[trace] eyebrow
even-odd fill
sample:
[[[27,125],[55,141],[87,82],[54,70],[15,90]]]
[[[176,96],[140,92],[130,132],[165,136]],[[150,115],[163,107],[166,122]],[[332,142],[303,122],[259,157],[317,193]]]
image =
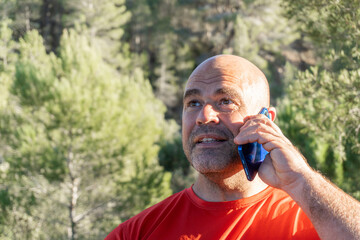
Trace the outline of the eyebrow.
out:
[[[235,90],[231,88],[220,88],[216,90],[214,95],[216,96],[221,95],[227,95],[234,99],[238,100],[241,105],[243,102],[242,96]],[[184,102],[189,97],[201,95],[201,91],[198,89],[190,89],[186,91],[183,98]]]
[[[234,99],[236,99],[240,101],[242,104],[242,96],[235,90],[231,88],[220,88],[215,91],[215,95],[227,95]]]
[[[200,95],[201,91],[198,89],[190,89],[186,91],[184,95],[183,100],[187,99],[188,98],[193,96]]]

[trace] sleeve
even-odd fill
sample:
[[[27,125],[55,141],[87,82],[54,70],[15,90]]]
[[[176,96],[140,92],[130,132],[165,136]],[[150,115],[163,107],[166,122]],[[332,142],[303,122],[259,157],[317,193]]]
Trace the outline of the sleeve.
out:
[[[124,222],[118,226],[111,232],[107,236],[104,240],[125,240],[130,239],[127,237],[126,230],[126,223],[128,222]]]

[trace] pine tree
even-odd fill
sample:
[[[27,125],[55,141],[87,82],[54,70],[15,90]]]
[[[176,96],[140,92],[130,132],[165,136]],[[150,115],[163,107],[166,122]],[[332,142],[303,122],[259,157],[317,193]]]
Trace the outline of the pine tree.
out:
[[[189,43],[184,40],[178,30],[176,25],[179,20],[178,15],[179,10],[178,2],[174,0],[168,1],[161,0],[156,2],[140,0],[141,1],[127,1],[127,6],[132,15],[130,20],[126,26],[126,31],[125,38],[130,44],[130,49],[134,52],[139,54],[135,61],[143,68],[147,70],[149,79],[154,89],[156,96],[163,101],[167,108],[167,117],[179,119],[182,108],[181,104],[182,102],[183,86],[194,66],[194,60]]]
[[[128,46],[125,41],[122,40],[124,33],[124,26],[128,21],[131,15],[129,11],[126,9],[125,0],[94,0],[90,1],[78,0],[75,1],[71,0],[67,0],[64,5],[65,11],[70,12],[64,18],[64,26],[68,28],[76,28],[85,26],[86,33],[93,43],[100,47],[104,58],[108,63],[117,68],[123,72],[128,70],[132,65],[131,59],[129,57],[130,53],[128,50]]]
[[[15,56],[16,45],[12,38],[12,31],[7,26],[12,22],[8,19],[4,19],[0,23],[0,92],[0,113],[6,112],[8,113],[10,112],[9,105],[11,105],[12,99],[11,100],[10,88],[14,74],[15,68],[14,62],[16,61],[16,54]],[[2,227],[7,221],[8,216],[11,211],[11,206],[10,193],[5,183],[8,181],[9,164],[5,161],[4,156],[9,150],[2,136],[4,132],[0,130],[0,207],[0,232],[4,232],[5,229]],[[0,123],[1,129],[5,129],[1,126],[8,126],[9,121],[8,123],[5,119],[1,118],[2,114],[0,114]]]
[[[44,43],[48,52],[51,51],[56,51],[59,46],[60,42],[61,35],[64,27],[63,19],[66,14],[66,10],[64,5],[65,1],[61,0],[42,0],[40,9],[39,14],[40,16],[38,22],[38,28],[37,28],[41,35],[44,40]]]
[[[241,7],[235,14],[232,29],[230,32],[230,42],[225,52],[241,56],[251,61],[260,68],[264,70],[267,76],[271,76],[270,68],[269,64],[274,64],[272,58],[278,58],[282,50],[299,36],[294,32],[295,28],[289,25],[283,15],[283,10],[280,6],[280,1],[273,1],[271,2],[260,0],[244,2]]]
[[[0,86],[2,86],[0,89],[0,110],[6,107],[7,103],[9,87],[10,87],[12,78],[12,74],[14,73],[15,68],[14,63],[16,60],[16,53],[15,55],[16,48],[16,43],[12,39],[12,31],[9,27],[9,24],[11,24],[11,19],[3,19],[0,23]]]
[[[1,0],[0,3],[1,18],[8,18],[12,20],[11,24],[11,28],[13,32],[14,39],[18,39],[26,34],[26,32],[39,27],[40,12],[41,6],[41,0],[10,0],[12,1],[5,0]]]
[[[291,135],[303,150],[313,166],[320,170],[346,191],[360,199],[360,179],[356,171],[360,166],[360,132],[358,120],[360,116],[359,112],[360,100],[359,96],[360,88],[360,71],[360,49],[358,43],[360,35],[360,12],[353,9],[359,9],[359,1],[324,1],[316,2],[306,0],[294,3],[289,1],[283,1],[290,17],[295,18],[300,24],[300,28],[306,38],[312,41],[316,47],[320,60],[317,66],[297,74],[297,79],[288,86],[288,97],[283,103],[283,112],[280,116],[280,124],[284,126],[285,133]],[[307,13],[307,17],[302,16],[303,11]],[[292,122],[291,126],[286,122]],[[304,138],[309,139],[304,142]],[[297,129],[296,133],[293,126]]]
[[[93,239],[102,238],[119,223],[170,194],[169,182],[171,176],[164,173],[157,163],[158,141],[163,133],[161,126],[167,124],[164,119],[164,106],[153,96],[150,85],[143,77],[143,73],[137,69],[130,75],[118,73],[102,60],[101,49],[94,46],[88,38],[73,31],[65,31],[61,40],[58,57],[52,53],[47,54],[42,39],[36,31],[31,31],[20,43],[20,58],[16,66],[16,76],[11,92],[16,97],[18,110],[10,114],[2,113],[1,119],[16,122],[11,127],[1,124],[2,137],[12,151],[4,155],[4,159],[9,165],[8,176],[18,181],[16,185],[10,183],[6,186],[9,190],[14,211],[10,215],[7,227],[8,238]]]

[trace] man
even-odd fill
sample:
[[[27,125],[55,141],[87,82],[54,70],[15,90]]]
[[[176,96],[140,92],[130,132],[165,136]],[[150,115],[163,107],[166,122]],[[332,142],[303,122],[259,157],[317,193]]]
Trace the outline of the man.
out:
[[[185,89],[184,99],[182,135],[184,151],[190,163],[199,173],[193,187],[173,195],[118,226],[106,239],[287,239],[360,239],[360,204],[326,180],[318,173],[311,169],[302,156],[273,122],[276,115],[275,109],[269,106],[269,87],[264,74],[250,62],[240,57],[229,55],[220,55],[211,58],[199,65],[190,76]],[[259,169],[258,174],[253,181],[247,181],[236,146],[258,141],[269,152]],[[266,106],[270,114],[270,119],[257,113]]]

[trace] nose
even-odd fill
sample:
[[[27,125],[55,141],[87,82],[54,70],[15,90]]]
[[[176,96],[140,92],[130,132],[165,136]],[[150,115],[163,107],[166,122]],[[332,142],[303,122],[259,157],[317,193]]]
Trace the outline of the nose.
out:
[[[199,125],[213,123],[218,124],[219,122],[218,113],[210,104],[206,104],[201,110],[198,114],[196,121],[196,124]]]

